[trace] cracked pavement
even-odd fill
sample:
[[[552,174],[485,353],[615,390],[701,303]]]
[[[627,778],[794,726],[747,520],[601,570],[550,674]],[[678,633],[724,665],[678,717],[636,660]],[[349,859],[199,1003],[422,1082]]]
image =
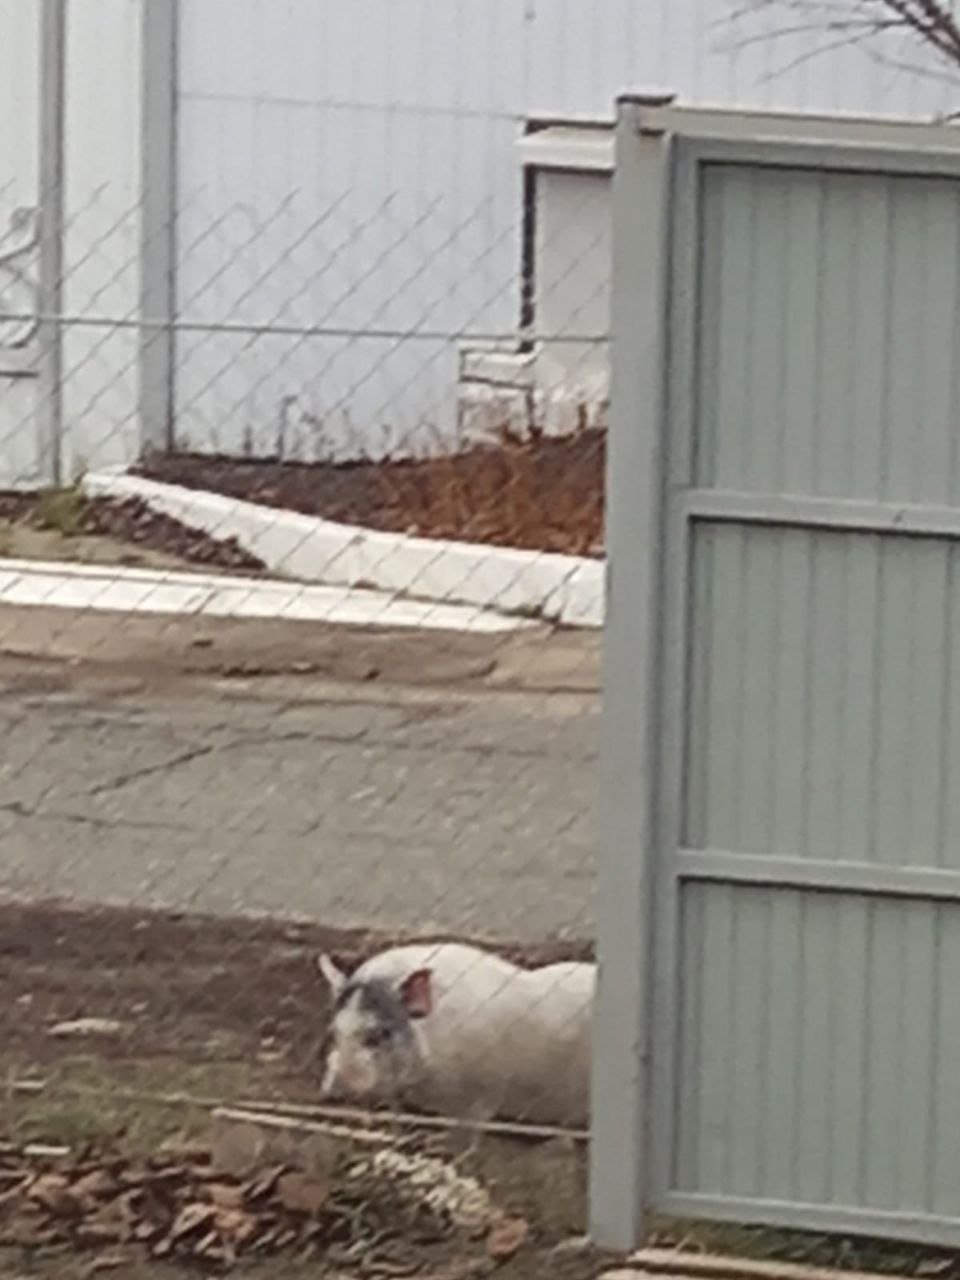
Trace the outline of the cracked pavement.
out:
[[[521,941],[592,934],[598,698],[592,693],[543,693],[365,684],[312,679],[227,681],[207,675],[147,688],[87,671],[37,667],[20,656],[0,662],[0,890],[13,895],[220,913],[255,912],[310,918],[334,927],[452,931]]]

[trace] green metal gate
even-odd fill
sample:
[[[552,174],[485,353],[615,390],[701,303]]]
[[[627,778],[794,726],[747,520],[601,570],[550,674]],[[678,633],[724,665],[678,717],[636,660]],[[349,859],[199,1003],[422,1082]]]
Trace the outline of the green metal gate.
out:
[[[960,141],[954,128],[707,113],[625,99],[620,108],[615,188],[614,417],[610,450],[607,686],[593,1173],[593,1231],[604,1242],[629,1245],[641,1236],[643,1210],[954,1242],[960,1239]]]

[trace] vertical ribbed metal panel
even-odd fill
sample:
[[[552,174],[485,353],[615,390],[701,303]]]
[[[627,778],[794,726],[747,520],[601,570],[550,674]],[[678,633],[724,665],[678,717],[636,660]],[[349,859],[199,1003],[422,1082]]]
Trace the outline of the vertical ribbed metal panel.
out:
[[[704,275],[701,319],[706,347],[699,388],[703,414],[698,480],[721,487],[950,504],[960,501],[956,433],[960,327],[957,303],[960,262],[960,187],[947,179],[719,165],[707,169],[704,186]]]
[[[688,847],[890,864],[960,868],[960,807],[956,800],[960,742],[960,665],[952,651],[951,636],[960,635],[960,548],[939,540],[807,530],[703,525],[695,535],[693,562],[693,654],[683,843]]]
[[[822,152],[805,165],[802,147],[763,147],[749,139],[733,145],[691,141],[678,162],[668,414],[671,476],[665,529],[667,577],[683,607],[666,608],[663,668],[667,747],[661,787],[663,849],[658,900],[653,1109],[663,1209],[954,1241],[960,1237],[960,839],[960,517],[957,423],[960,406],[960,159],[943,156],[940,164],[894,154]]]
[[[806,530],[703,525],[694,538],[691,628],[694,636],[683,842],[686,848],[900,866],[960,868],[956,767],[960,736],[960,665],[951,658],[949,636],[960,634],[960,548],[940,540]],[[924,901],[718,884],[691,884],[683,890],[681,1034],[676,1178],[678,1188],[696,1192],[960,1214],[960,1163],[954,1081],[960,1066],[960,999],[952,965],[960,956],[960,907]]]
[[[681,1190],[792,1202],[856,1205],[871,1209],[960,1215],[960,1150],[955,1079],[960,1071],[960,987],[955,980],[960,954],[960,907],[925,902],[698,883],[685,891],[681,952],[683,977],[676,1185]]]

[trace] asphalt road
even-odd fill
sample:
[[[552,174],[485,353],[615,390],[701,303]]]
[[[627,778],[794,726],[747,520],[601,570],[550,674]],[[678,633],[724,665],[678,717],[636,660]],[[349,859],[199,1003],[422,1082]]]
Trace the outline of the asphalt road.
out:
[[[45,664],[9,650],[0,665],[0,891],[25,896],[228,913],[253,912],[305,917],[333,926],[365,926],[396,930],[445,930],[520,941],[587,936],[592,932],[598,699],[594,692],[554,693],[305,679],[280,690],[268,680],[229,682],[210,673],[153,687],[87,670],[81,662]]]

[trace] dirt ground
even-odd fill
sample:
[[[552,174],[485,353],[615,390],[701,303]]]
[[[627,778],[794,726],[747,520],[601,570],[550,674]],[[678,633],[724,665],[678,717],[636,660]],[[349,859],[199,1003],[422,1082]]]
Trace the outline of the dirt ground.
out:
[[[382,530],[583,555],[602,555],[603,544],[604,433],[586,430],[567,437],[476,448],[440,458],[312,464],[240,459],[183,453],[153,455],[137,471],[148,478]]]
[[[49,688],[68,687],[85,674],[108,681],[119,689],[155,688],[197,679],[223,678],[238,695],[251,688],[309,702],[319,681],[351,682],[359,690],[390,684],[561,694],[595,694],[599,691],[602,633],[535,625],[506,635],[382,628],[363,628],[278,619],[138,615],[32,607],[0,606],[0,677]]]
[[[87,1144],[145,1159],[173,1136],[190,1141],[209,1138],[209,1106],[216,1103],[315,1101],[329,1002],[315,966],[318,950],[327,950],[349,967],[388,940],[366,932],[329,930],[325,927],[108,909],[82,910],[56,903],[4,903],[0,906],[0,1067],[7,1084],[0,1103],[3,1135],[15,1142],[64,1144],[77,1151]],[[477,1170],[508,1211],[531,1215],[531,1236],[519,1259],[497,1269],[506,1276],[562,1276],[584,1280],[597,1274],[597,1255],[580,1252],[559,1261],[551,1251],[581,1223],[583,1177],[548,1152],[545,1164],[523,1143],[516,1151],[488,1148],[475,1156]],[[457,1277],[486,1274],[494,1268],[482,1249],[448,1238],[417,1246],[417,1274]],[[31,1271],[78,1277],[91,1259],[32,1253]],[[558,945],[540,948],[505,946],[504,952],[519,961],[536,962],[584,954],[584,948]],[[566,1201],[538,1214],[543,1171],[566,1189]],[[87,1035],[60,1034],[62,1024],[84,1018],[102,1019],[110,1029]],[[119,1275],[172,1275],[165,1263],[127,1260]],[[267,1261],[251,1274],[298,1275],[288,1259],[281,1270]],[[0,1251],[0,1276],[6,1259],[23,1267],[23,1250]],[[316,1261],[310,1274],[328,1274]]]
[[[386,940],[370,933],[259,921],[7,902],[0,905],[0,1067],[7,1085],[0,1093],[0,1129],[5,1140],[69,1145],[71,1161],[111,1167],[109,1153],[140,1164],[160,1157],[169,1143],[192,1150],[215,1141],[209,1110],[216,1103],[314,1102],[328,1001],[315,969],[316,952],[328,948],[342,964],[352,965]],[[290,1252],[269,1259],[242,1258],[237,1272],[267,1280],[313,1276],[375,1278],[416,1275],[426,1280],[465,1280],[496,1275],[506,1280],[593,1280],[616,1259],[577,1244],[585,1213],[585,1151],[556,1141],[488,1138],[470,1150],[430,1136],[415,1140],[417,1149],[451,1157],[460,1171],[478,1178],[500,1210],[526,1219],[529,1235],[514,1257],[495,1263],[484,1244],[452,1232],[430,1233],[384,1204],[370,1204],[380,1223],[377,1239],[397,1261],[370,1269],[325,1260],[322,1252],[307,1262]],[[774,1229],[653,1220],[649,1242],[704,1251],[952,1280],[960,1274],[960,1256],[943,1250]],[[139,1280],[164,1280],[184,1274],[184,1264],[148,1258],[135,1248],[32,1248],[0,1245],[0,1277],[31,1275],[85,1280],[98,1269]],[[587,948],[558,945],[539,948],[504,946],[503,952],[524,963],[585,955]],[[53,1033],[60,1022],[86,1017],[114,1020],[118,1027],[109,1033],[73,1038]]]
[[[0,1044],[8,1063],[15,1060],[25,1074],[41,1073],[64,1062],[64,1041],[48,1033],[53,1024],[87,1016],[120,1022],[122,1031],[97,1041],[98,1055],[121,1059],[185,1059],[197,1064],[258,1064],[254,1079],[273,1096],[310,1100],[318,1084],[318,1058],[328,1012],[326,989],[315,968],[318,952],[327,951],[348,968],[392,940],[368,931],[331,930],[320,925],[156,913],[114,908],[80,909],[56,903],[0,903]],[[579,944],[506,945],[497,948],[521,963],[584,957],[590,949]]]

